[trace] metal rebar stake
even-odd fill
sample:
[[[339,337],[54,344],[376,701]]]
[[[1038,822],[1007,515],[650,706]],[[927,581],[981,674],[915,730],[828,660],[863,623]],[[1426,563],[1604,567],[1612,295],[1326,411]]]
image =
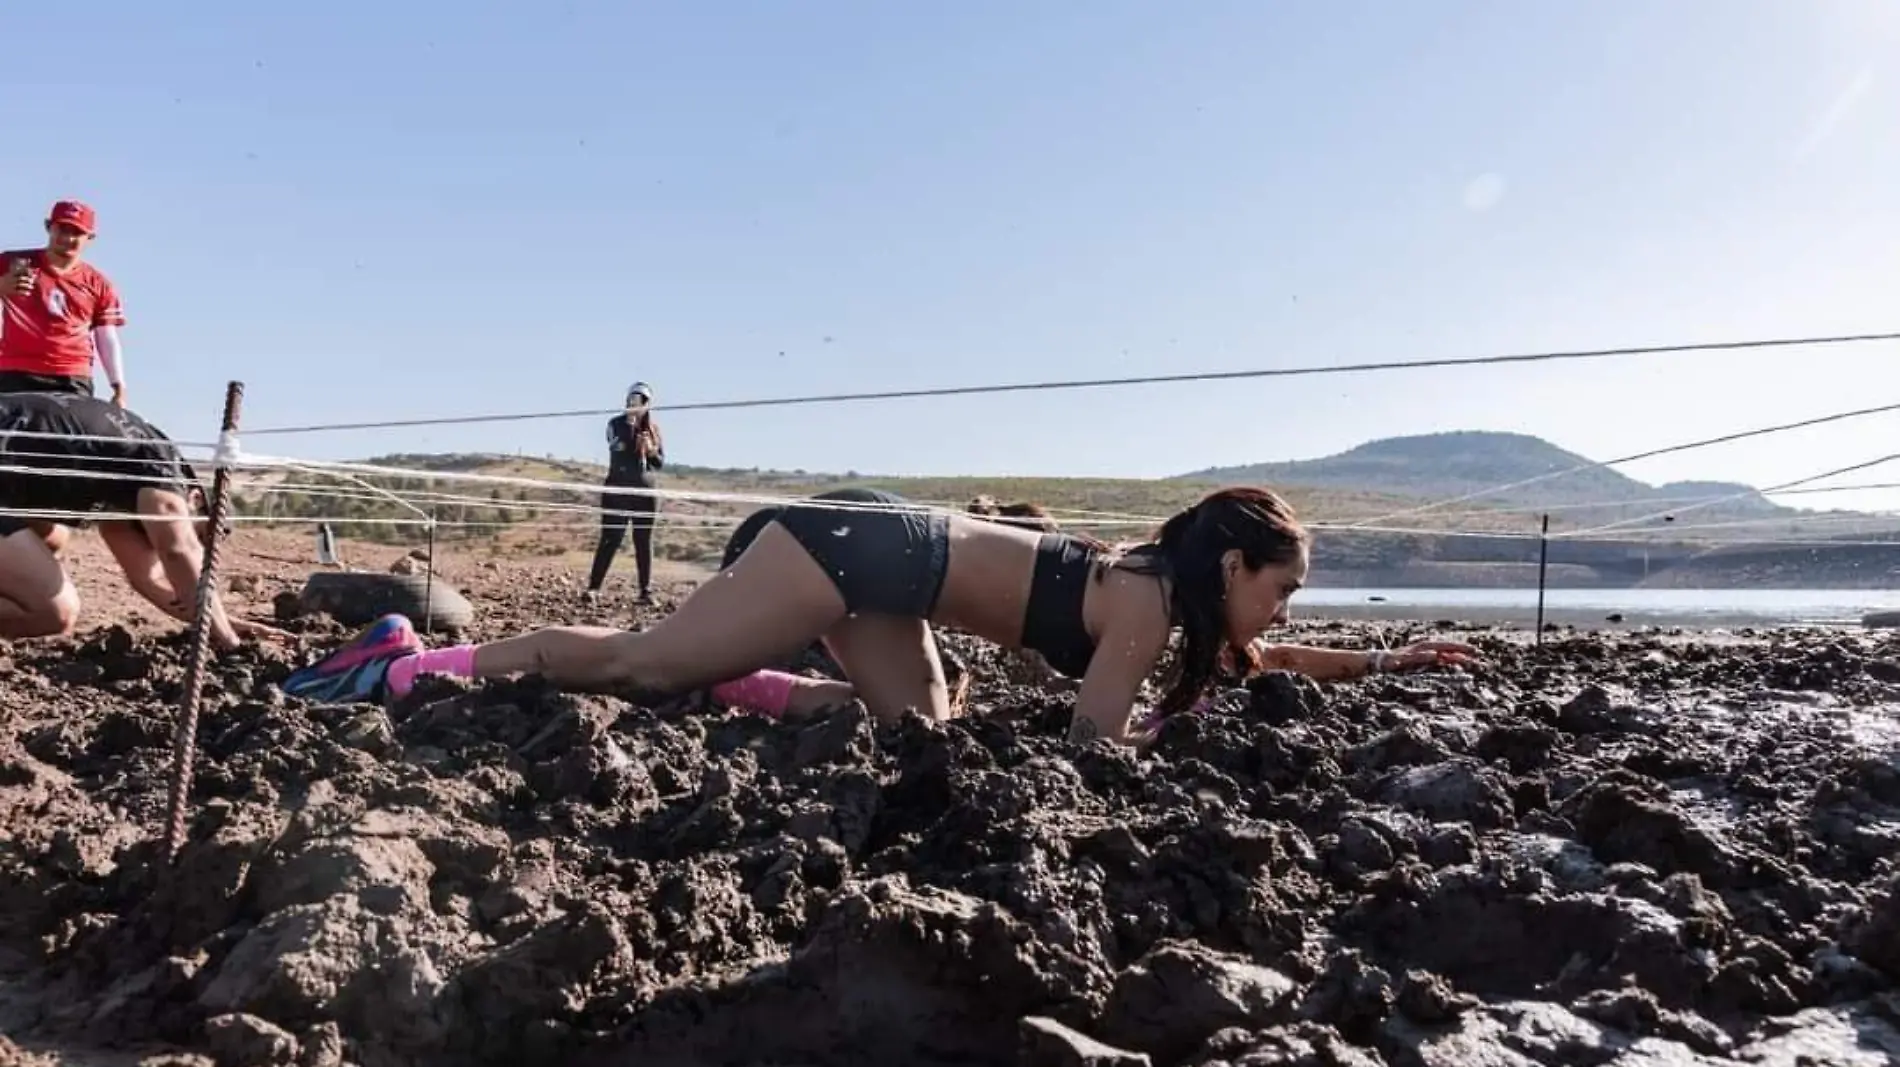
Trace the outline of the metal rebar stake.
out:
[[[435,556],[437,548],[437,521],[436,508],[431,506],[427,531],[427,551],[425,587],[425,603],[424,607],[425,617],[424,633],[433,634],[433,585]]]
[[[1545,599],[1547,583],[1549,514],[1545,513],[1542,517],[1540,539],[1535,645],[1541,647],[1544,641]]]
[[[185,837],[187,800],[191,785],[201,698],[210,637],[210,607],[215,596],[217,567],[228,502],[229,468],[220,462],[214,471],[209,503],[210,523],[196,595],[196,609],[189,630],[189,649],[179,717],[175,733],[164,853],[168,865],[175,858]],[[220,452],[224,450],[225,436],[236,432],[243,398],[243,382],[228,382],[221,427]]]

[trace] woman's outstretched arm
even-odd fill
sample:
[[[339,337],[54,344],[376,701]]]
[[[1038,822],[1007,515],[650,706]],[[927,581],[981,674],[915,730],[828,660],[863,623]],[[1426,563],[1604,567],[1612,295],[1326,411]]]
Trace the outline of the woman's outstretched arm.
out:
[[[1304,675],[1319,681],[1338,681],[1364,677],[1377,673],[1459,665],[1475,660],[1478,652],[1473,646],[1454,641],[1425,641],[1397,650],[1342,650],[1290,644],[1255,644],[1261,670],[1285,670]]]

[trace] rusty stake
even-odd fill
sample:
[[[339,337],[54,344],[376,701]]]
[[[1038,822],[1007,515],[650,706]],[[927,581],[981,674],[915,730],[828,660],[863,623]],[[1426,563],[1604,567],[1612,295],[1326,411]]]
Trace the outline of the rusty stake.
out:
[[[179,718],[175,733],[164,853],[168,864],[176,857],[185,837],[187,800],[191,785],[203,682],[209,648],[211,603],[215,595],[219,553],[228,505],[229,468],[221,461],[214,469],[209,501],[210,523],[196,595],[196,610],[189,629],[188,656]],[[221,428],[220,453],[237,428],[243,395],[243,382],[228,382]]]

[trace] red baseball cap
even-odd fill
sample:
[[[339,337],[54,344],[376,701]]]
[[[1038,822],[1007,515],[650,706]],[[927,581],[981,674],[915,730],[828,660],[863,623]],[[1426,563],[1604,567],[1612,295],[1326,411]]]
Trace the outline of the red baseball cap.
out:
[[[96,216],[92,208],[78,201],[62,200],[53,205],[48,219],[49,223],[63,223],[74,227],[89,235],[96,234]]]

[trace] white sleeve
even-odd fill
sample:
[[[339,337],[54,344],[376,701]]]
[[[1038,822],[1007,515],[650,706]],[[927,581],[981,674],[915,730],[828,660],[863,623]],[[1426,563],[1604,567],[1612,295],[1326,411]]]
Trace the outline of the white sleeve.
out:
[[[121,363],[121,345],[117,328],[110,325],[102,325],[92,330],[96,352],[110,384],[118,386],[124,384]]]

